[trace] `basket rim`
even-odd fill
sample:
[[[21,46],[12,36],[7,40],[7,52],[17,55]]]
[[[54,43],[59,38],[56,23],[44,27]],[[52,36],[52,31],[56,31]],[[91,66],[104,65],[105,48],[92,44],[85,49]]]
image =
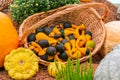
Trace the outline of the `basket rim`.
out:
[[[109,10],[107,6],[105,4],[101,3],[87,3],[89,4],[78,5],[71,8],[68,8],[64,10],[58,12],[46,17],[47,18],[45,18],[36,23],[36,24],[40,24],[41,21],[43,22],[48,20],[46,19],[52,16],[52,15],[57,16],[59,14],[63,14],[63,11],[65,13],[66,12],[70,12],[68,11],[73,10],[77,8],[83,9],[87,8],[91,8],[93,12],[94,12],[97,18],[99,18],[99,19],[104,21],[108,15]],[[100,16],[94,8],[92,8],[94,6],[100,6],[105,8],[106,10],[105,9],[105,14],[102,16]],[[37,26],[33,25],[32,27],[28,29],[28,33],[27,31],[23,33],[24,34],[20,36],[19,34],[19,38],[22,44],[22,40],[24,40],[25,36],[23,35],[29,34],[31,30],[33,30],[39,26]],[[23,43],[24,43],[24,42],[23,41]]]
[[[55,9],[50,10],[46,12],[44,12],[36,13],[32,15],[27,17],[22,23],[19,28],[19,36],[23,36],[22,35],[23,30],[22,29],[27,26],[24,26],[26,23],[34,17],[39,16],[46,14],[48,14],[52,12],[57,12],[59,10],[63,10],[67,8],[73,7],[79,5],[77,4],[69,4]]]
[[[78,8],[84,9],[85,8],[89,8],[87,7],[81,7],[81,5],[79,5],[77,6],[63,10],[56,13],[45,18],[41,20],[30,28],[27,33],[26,31],[25,33],[27,34],[31,33],[31,31],[38,27],[37,25],[38,23],[40,27],[42,24],[45,24],[44,22],[48,22],[48,18],[49,19],[56,17],[57,17],[58,14],[63,14],[70,11],[75,9]],[[104,24],[102,20],[102,16],[101,18],[100,15],[95,11],[96,10],[90,7],[90,10],[94,11],[92,12],[95,13],[96,16],[99,20],[102,27],[103,35],[102,34],[103,38],[101,39],[101,43],[100,41],[99,46],[97,46],[97,48],[93,50],[92,55],[93,57],[97,52],[100,48],[101,48],[104,41],[105,40],[106,32]],[[48,62],[41,59],[39,59],[39,62],[44,65],[46,66],[50,65],[48,64],[52,62]],[[89,59],[89,56],[85,56],[79,59],[81,62],[88,60],[86,59]],[[44,23],[41,24],[42,21]],[[65,63],[67,63],[66,61]],[[100,4],[101,4],[101,3],[100,2]],[[24,37],[24,36],[23,35],[23,37]],[[75,60],[74,59],[74,61],[75,61]]]

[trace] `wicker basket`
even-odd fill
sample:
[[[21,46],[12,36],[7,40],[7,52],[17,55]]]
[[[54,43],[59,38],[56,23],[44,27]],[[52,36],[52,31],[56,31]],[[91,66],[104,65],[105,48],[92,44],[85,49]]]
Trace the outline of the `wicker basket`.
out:
[[[85,24],[86,28],[90,30],[91,31],[93,36],[92,37],[95,42],[96,46],[92,53],[92,56],[96,54],[96,53],[101,47],[104,41],[105,37],[105,33],[106,33],[103,21],[101,20],[104,20],[106,17],[108,13],[108,9],[107,6],[103,5],[105,4],[99,3],[89,3],[91,4],[83,5],[79,5],[69,8],[66,9],[53,14],[39,21],[35,24],[32,25],[23,32],[20,35],[21,44],[24,44],[25,47],[27,47],[27,43],[26,39],[29,34],[38,27],[45,26],[45,25],[49,25],[49,26],[54,24],[54,25],[65,21],[69,21],[76,25],[80,25],[81,23]],[[100,6],[104,8],[105,8],[105,13],[102,17],[97,13],[95,9],[92,8],[92,6]],[[46,66],[48,66],[50,62],[45,61],[41,59],[39,59],[40,63]],[[89,56],[85,56],[79,59],[81,62],[85,61],[89,59]],[[67,63],[66,61],[65,63]]]
[[[72,7],[77,5],[78,4],[74,4],[72,5],[68,5],[61,7],[60,7],[56,9],[50,10],[46,12],[42,12],[34,14],[25,19],[21,25],[20,24],[19,32],[19,36],[23,36],[22,35],[27,29],[28,31],[28,27],[29,28],[33,25],[40,21],[42,19],[57,12],[65,9],[68,8]]]
[[[116,16],[117,8],[118,8],[114,3],[113,5],[110,1],[106,0],[94,0],[92,1],[99,2],[100,2],[106,5],[107,5],[110,10],[107,18],[105,22],[109,22],[115,20],[117,20]],[[102,14],[103,9],[102,11],[102,9],[98,12]]]
[[[0,0],[0,11],[8,7],[9,4],[13,2],[13,0]]]

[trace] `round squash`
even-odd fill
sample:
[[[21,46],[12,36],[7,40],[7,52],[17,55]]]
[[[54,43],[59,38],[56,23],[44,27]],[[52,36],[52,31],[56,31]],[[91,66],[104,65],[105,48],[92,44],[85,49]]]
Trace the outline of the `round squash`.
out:
[[[6,68],[4,69],[8,71],[8,75],[12,78],[16,80],[25,80],[33,77],[36,73],[37,72],[39,71],[39,67],[38,62],[39,61],[37,56],[29,49],[24,48],[20,47],[20,48],[12,50],[9,55],[8,54],[5,58],[4,67]]]
[[[119,71],[120,67],[120,44],[118,45],[114,48],[113,47],[113,51],[112,51],[108,54],[106,55],[104,59],[100,62],[99,66],[98,66],[94,76],[94,80],[120,80],[120,69]]]
[[[10,51],[18,47],[19,43],[18,35],[16,30],[13,25],[11,19],[5,14],[1,12],[0,13],[0,67],[3,67],[4,59],[6,55],[10,53]]]

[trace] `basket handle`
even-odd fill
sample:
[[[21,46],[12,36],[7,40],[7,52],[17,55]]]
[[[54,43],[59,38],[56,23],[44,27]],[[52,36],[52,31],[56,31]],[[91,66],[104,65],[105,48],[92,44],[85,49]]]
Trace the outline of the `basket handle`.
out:
[[[102,6],[105,10],[103,16],[101,16],[101,18],[104,22],[105,21],[107,17],[109,12],[109,8],[104,4],[103,3],[99,3],[93,2],[94,3],[89,3],[83,4],[83,7],[86,8],[94,7],[98,8],[102,8]]]
[[[87,4],[79,5],[75,6],[76,9],[78,7],[82,9],[85,8],[97,7],[101,7],[105,8],[105,11],[103,17],[102,15],[102,19],[101,17],[98,17],[104,21],[106,18],[108,14],[109,9],[108,8],[107,6],[102,3],[89,3]],[[20,45],[24,45],[22,44],[26,43],[25,40],[27,35],[33,31],[36,27],[35,25],[33,26],[27,30],[27,31],[23,33],[24,34],[20,36]],[[67,8],[69,9],[65,9],[64,12],[66,11],[70,11],[71,8]],[[53,15],[64,14],[59,12]],[[46,18],[41,21],[48,20]],[[96,14],[98,14],[97,11]],[[93,10],[95,13],[94,9]],[[73,8],[74,10],[74,6]],[[81,6],[82,6],[82,7],[81,8]],[[50,16],[49,15],[49,17],[50,17]],[[52,15],[52,17],[53,17],[53,16]],[[41,24],[41,23],[40,22],[40,24]]]

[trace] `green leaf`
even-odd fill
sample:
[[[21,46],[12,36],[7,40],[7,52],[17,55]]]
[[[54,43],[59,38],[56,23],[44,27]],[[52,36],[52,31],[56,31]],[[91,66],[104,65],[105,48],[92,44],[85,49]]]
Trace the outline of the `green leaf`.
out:
[[[11,17],[16,21],[19,23],[22,23],[24,19],[31,15],[32,15],[39,12],[46,11],[57,8],[63,6],[67,4],[71,4],[78,3],[76,4],[80,3],[78,1],[80,0],[13,0],[13,2],[10,6]]]
[[[92,73],[93,75],[92,61],[92,57],[90,52],[90,58],[89,62],[90,60],[89,64],[87,61],[86,64],[84,67],[85,68],[81,68],[80,62],[78,58],[77,57],[76,64],[75,66],[73,60],[69,59],[68,59],[66,67],[66,69],[62,70],[61,74],[62,72],[61,79],[59,76],[59,79],[57,77],[56,80],[91,80],[93,79]],[[87,66],[90,65],[89,67]]]

